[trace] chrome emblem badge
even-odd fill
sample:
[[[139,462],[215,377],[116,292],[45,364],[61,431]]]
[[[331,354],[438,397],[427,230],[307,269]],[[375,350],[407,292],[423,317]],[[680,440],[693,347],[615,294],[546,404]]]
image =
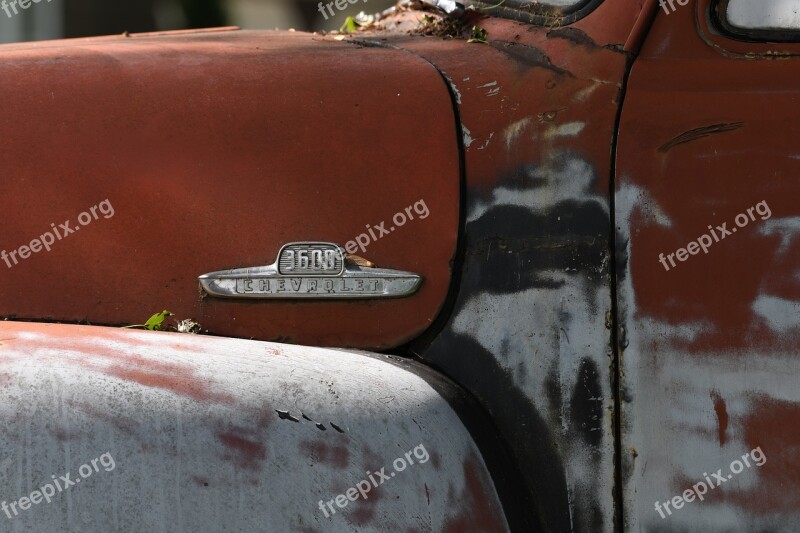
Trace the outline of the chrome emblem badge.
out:
[[[364,266],[365,262],[347,256],[343,248],[337,244],[321,242],[297,242],[284,245],[279,252],[277,260],[272,265],[215,272],[200,276],[199,281],[203,289],[211,296],[227,298],[276,299],[364,299],[405,297],[414,294],[422,283],[422,277],[414,273]]]

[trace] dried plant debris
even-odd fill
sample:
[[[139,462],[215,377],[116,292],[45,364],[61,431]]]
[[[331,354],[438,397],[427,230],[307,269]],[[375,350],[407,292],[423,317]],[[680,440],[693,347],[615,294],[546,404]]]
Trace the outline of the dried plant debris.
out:
[[[486,39],[488,32],[484,29],[483,29],[478,26],[473,26],[472,30],[472,34],[471,38],[466,42],[471,43],[477,43],[488,44]]]
[[[202,328],[200,324],[196,322],[191,319],[185,319],[177,323],[177,331],[180,333],[193,334],[197,334],[201,332]]]
[[[424,2],[410,2],[409,5],[414,6],[419,10],[426,12],[421,18],[419,27],[413,33],[449,39],[464,39],[471,43],[480,43],[487,44],[487,38],[488,32],[477,24],[481,19],[487,18],[482,9],[476,9],[472,7],[465,7],[460,3],[441,0],[431,0]]]
[[[175,317],[172,312],[165,310],[152,316],[143,324],[126,326],[122,329],[142,329],[152,331],[162,331],[175,332],[189,334],[200,334],[203,327],[192,319],[186,319],[178,321],[173,318],[169,319],[175,323],[167,323],[167,317]]]
[[[379,18],[375,15],[369,15],[362,11],[355,16],[348,16],[345,20],[344,24],[340,27],[339,32],[343,34],[353,33],[357,31],[371,29]]]
[[[376,264],[360,256],[353,254],[346,254],[346,260],[348,264],[354,266],[372,268],[376,268]]]

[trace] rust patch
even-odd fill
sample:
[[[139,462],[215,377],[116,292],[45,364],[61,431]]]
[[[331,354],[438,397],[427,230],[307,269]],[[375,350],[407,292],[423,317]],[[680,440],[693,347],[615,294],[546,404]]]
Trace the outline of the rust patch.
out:
[[[724,123],[711,125],[698,128],[687,131],[681,134],[659,147],[657,151],[663,153],[667,152],[676,146],[694,141],[706,137],[713,135],[737,130],[744,126],[744,122],[736,122],[734,123]]]
[[[360,504],[353,512],[344,515],[348,523],[357,526],[365,526],[371,523],[375,517],[378,502],[385,496],[380,485],[376,489],[374,486],[368,494],[369,498],[364,500],[359,500]],[[365,473],[369,472],[373,473],[381,468],[381,465],[384,460],[382,456],[369,449],[365,449],[362,455],[356,462],[360,462],[360,470]]]
[[[126,381],[132,381],[144,386],[163,389],[174,393],[178,395],[188,397],[200,402],[215,402],[228,404],[233,403],[233,399],[230,395],[211,392],[208,385],[198,380],[190,369],[183,369],[179,372],[173,373],[158,373],[117,365],[102,371],[107,374]]]
[[[266,450],[264,445],[260,442],[248,439],[231,432],[225,432],[217,435],[224,445],[234,451],[239,466],[249,469],[256,469],[260,468],[260,463],[266,459]]]
[[[58,427],[50,433],[60,442],[65,442],[77,439],[80,436],[80,432],[71,432],[62,427]]]
[[[102,411],[87,403],[68,400],[64,403],[77,410],[94,419],[100,420],[113,426],[123,433],[129,435],[133,435],[138,428],[138,422],[126,417],[115,415],[111,409],[107,412]]]
[[[718,423],[718,438],[720,446],[724,446],[726,439],[726,434],[729,421],[729,418],[725,401],[721,396],[718,391],[712,390],[710,394],[712,400]]]
[[[368,493],[369,498],[364,500],[359,500],[360,505],[352,512],[345,515],[345,517],[348,523],[359,526],[365,526],[374,520],[378,502],[383,498],[380,485]]]
[[[571,27],[564,27],[551,30],[546,33],[547,38],[558,38],[566,40],[575,44],[585,46],[591,49],[595,49],[599,48],[596,42],[585,32],[579,29]]]
[[[345,446],[331,446],[323,442],[315,441],[304,441],[299,444],[300,451],[305,455],[309,457],[316,462],[329,465],[340,469],[348,468],[350,456],[349,451]]]
[[[455,517],[448,520],[442,529],[446,533],[460,533],[466,531],[480,531],[484,532],[505,531],[505,524],[500,511],[487,503],[490,499],[485,496],[492,487],[491,482],[482,475],[483,469],[474,454],[463,463],[463,470],[465,487],[455,501],[450,502],[451,507],[459,510],[459,514]]]
[[[759,476],[759,483],[750,491],[735,494],[731,497],[739,506],[760,513],[795,512],[800,506],[800,447],[800,404],[783,401],[761,396],[755,400],[751,413],[744,421],[744,441],[751,450],[760,447],[766,460],[763,466],[749,469],[755,470],[754,474]]]
[[[560,76],[568,75],[566,76],[575,77],[572,73],[564,69],[553,64],[549,56],[541,50],[533,46],[507,41],[496,40],[490,43],[491,46],[523,66],[524,66],[526,71],[528,68],[537,67],[548,70]]]

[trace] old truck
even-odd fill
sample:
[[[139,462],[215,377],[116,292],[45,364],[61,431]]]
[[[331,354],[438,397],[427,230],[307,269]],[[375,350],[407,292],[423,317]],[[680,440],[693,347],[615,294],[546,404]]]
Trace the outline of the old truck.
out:
[[[0,170],[0,317],[0,531],[413,531],[452,532],[797,531],[800,527],[800,238],[800,20],[790,2],[731,0],[569,0],[403,3],[377,17],[360,17],[347,35],[216,29],[0,46]]]

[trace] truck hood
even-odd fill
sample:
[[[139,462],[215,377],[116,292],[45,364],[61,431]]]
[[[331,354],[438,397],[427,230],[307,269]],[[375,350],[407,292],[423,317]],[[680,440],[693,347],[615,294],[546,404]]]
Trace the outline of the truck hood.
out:
[[[179,318],[192,318],[213,334],[309,344],[380,349],[403,344],[427,328],[440,311],[448,293],[459,220],[459,141],[448,85],[432,65],[407,52],[348,44],[333,37],[291,32],[254,32],[229,30],[83,39],[0,47],[0,80],[5,99],[0,119],[0,136],[10,142],[0,153],[0,210],[5,228],[0,236],[0,317],[101,324],[140,324],[155,312],[168,308]],[[298,241],[339,243],[379,267],[417,274],[423,279],[417,293],[400,299],[306,300],[219,298],[201,291],[197,278],[206,273],[272,265],[283,245]]]

